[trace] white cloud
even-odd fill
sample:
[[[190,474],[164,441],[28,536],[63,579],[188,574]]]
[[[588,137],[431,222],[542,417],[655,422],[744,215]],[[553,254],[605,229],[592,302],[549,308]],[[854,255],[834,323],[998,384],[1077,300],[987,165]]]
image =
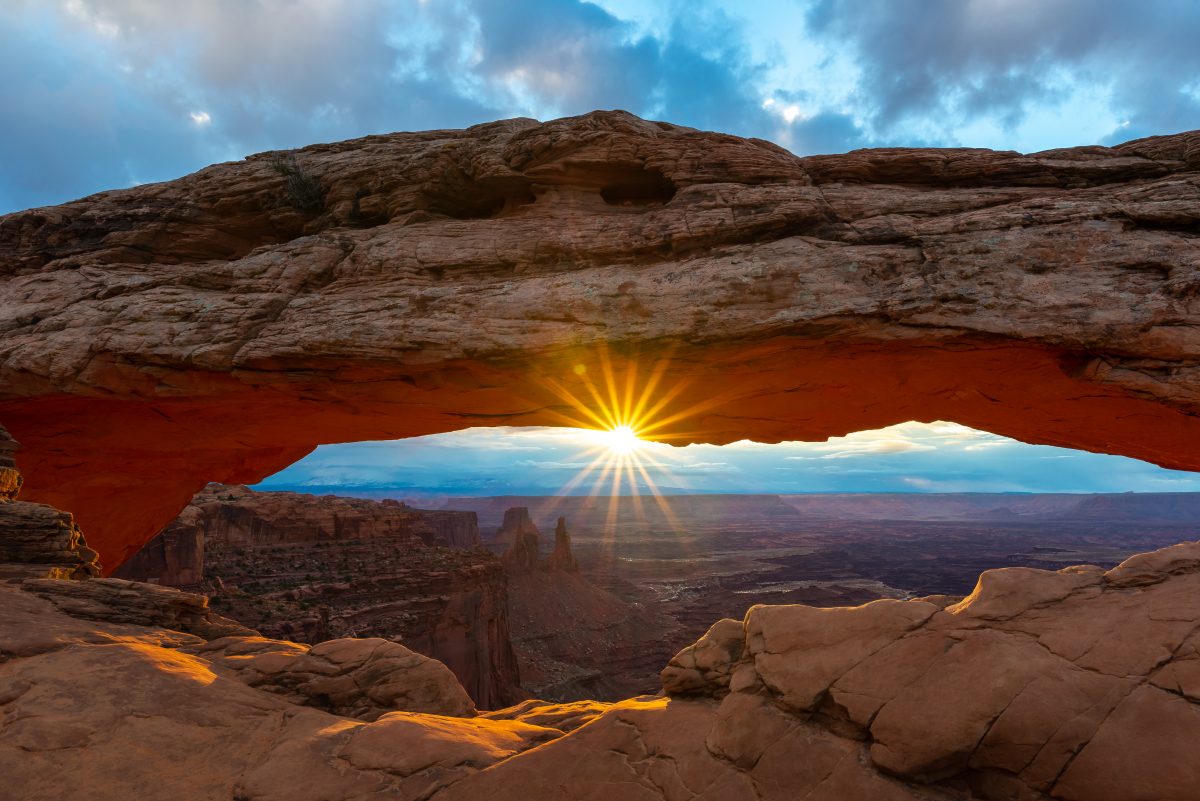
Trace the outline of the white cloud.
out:
[[[189,115],[194,123],[201,126],[209,124],[211,121],[211,117],[209,113],[205,111],[192,111]]]

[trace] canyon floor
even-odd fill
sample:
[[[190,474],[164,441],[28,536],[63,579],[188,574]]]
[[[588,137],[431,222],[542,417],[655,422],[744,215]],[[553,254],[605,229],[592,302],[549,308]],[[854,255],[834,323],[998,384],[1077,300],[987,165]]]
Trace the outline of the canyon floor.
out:
[[[510,544],[503,513],[526,508],[539,529],[550,532],[561,514],[568,519],[579,575],[533,571],[507,576],[508,627],[525,692],[554,702],[588,699],[610,701],[658,690],[664,660],[704,634],[715,619],[744,617],[755,604],[803,604],[819,607],[853,606],[884,598],[903,599],[932,595],[967,596],[984,570],[1006,567],[1057,569],[1081,563],[1112,567],[1132,555],[1200,536],[1200,494],[1161,495],[846,494],[810,495],[674,496],[666,499],[669,516],[650,499],[534,496],[461,499],[409,499],[410,503],[477,515],[482,543],[500,557]],[[367,562],[326,542],[324,553],[278,548],[259,554],[259,574],[265,564],[291,564],[296,556],[347,583],[381,567],[378,556]],[[285,622],[304,616],[293,604],[266,608],[254,590],[278,590],[278,582],[235,595],[215,596],[216,607],[251,626],[280,635],[292,631]],[[409,594],[421,599],[427,592],[361,581],[362,595],[377,599],[373,608],[395,609]],[[418,651],[441,657],[426,634],[395,626],[391,631]],[[218,548],[209,570],[227,577],[244,573]],[[360,625],[331,633],[388,636],[389,628]],[[421,551],[385,557],[422,571]],[[360,495],[387,495],[386,491],[358,490]],[[459,552],[459,563],[479,559]],[[494,617],[494,601],[483,614]]]

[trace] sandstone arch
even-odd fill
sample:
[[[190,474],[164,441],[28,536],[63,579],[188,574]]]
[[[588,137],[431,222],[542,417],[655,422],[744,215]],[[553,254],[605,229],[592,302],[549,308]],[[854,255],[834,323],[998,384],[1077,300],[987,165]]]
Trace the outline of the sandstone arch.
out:
[[[110,571],[168,520],[205,481],[251,482],[285,466],[321,442],[413,436],[475,425],[558,423],[562,403],[543,380],[570,380],[576,363],[594,364],[602,347],[616,363],[666,361],[663,386],[683,386],[672,408],[703,407],[674,427],[682,440],[813,439],[906,420],[948,419],[1025,440],[1129,455],[1176,468],[1200,469],[1200,132],[1028,155],[977,150],[878,150],[800,159],[771,144],[640,120],[623,112],[599,112],[544,124],[522,118],[453,131],[378,136],[211,167],[178,180],[0,217],[0,420],[23,445],[17,460],[27,479],[25,497],[73,511]],[[320,183],[320,204],[291,198],[282,162]]]

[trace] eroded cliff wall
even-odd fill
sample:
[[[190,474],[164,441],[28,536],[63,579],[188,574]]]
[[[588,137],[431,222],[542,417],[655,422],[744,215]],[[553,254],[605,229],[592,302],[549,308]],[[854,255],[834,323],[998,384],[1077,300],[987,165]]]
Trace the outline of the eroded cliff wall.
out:
[[[270,636],[313,644],[340,637],[384,637],[447,664],[480,708],[496,708],[524,697],[510,637],[507,578],[497,559],[485,550],[446,547],[447,534],[469,542],[478,536],[474,512],[437,512],[431,522],[427,513],[395,502],[290,493],[255,492],[244,486],[208,485],[166,529],[116,572],[121,577],[195,590],[210,595],[212,605],[225,614]]]

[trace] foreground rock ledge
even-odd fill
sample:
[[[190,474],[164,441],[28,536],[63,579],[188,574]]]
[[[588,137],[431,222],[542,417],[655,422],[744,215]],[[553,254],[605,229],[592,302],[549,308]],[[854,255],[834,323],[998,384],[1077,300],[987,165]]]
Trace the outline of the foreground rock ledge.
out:
[[[454,131],[391,134],[217,165],[184,178],[0,217],[0,421],[22,442],[28,499],[71,510],[110,571],[171,520],[206,481],[254,482],[325,442],[412,436],[476,425],[557,424],[584,417],[548,386],[551,380],[584,398],[583,378],[602,372],[605,351],[619,372],[635,357],[642,375],[661,368],[660,391],[678,388],[663,416],[690,409],[674,431],[705,441],[811,439],[907,420],[947,419],[1026,440],[1125,454],[1179,468],[1200,469],[1200,132],[1026,155],[982,150],[880,150],[800,159],[771,144],[646,121],[616,111],[542,123],[521,118]],[[300,188],[285,175],[309,176]]]
[[[1197,801],[1200,791],[1200,542],[1133,557],[1109,572],[1088,565],[1056,572],[1017,568],[987,571],[970,597],[949,605],[947,599],[877,602],[854,608],[754,607],[743,621],[723,621],[663,671],[669,696],[556,705],[534,701],[479,716],[466,706],[436,714],[402,711],[407,704],[466,697],[459,688],[429,684],[432,666],[415,668],[381,641],[336,640],[313,649],[219,630],[203,636],[152,626],[103,621],[114,587],[140,600],[113,607],[123,620],[172,591],[113,580],[34,580],[0,586],[0,773],[22,799],[218,799],[316,801],[379,798],[445,801],[619,798],[650,801],[968,801]],[[55,598],[91,597],[84,620]],[[418,696],[395,691],[406,680],[425,688]]]

